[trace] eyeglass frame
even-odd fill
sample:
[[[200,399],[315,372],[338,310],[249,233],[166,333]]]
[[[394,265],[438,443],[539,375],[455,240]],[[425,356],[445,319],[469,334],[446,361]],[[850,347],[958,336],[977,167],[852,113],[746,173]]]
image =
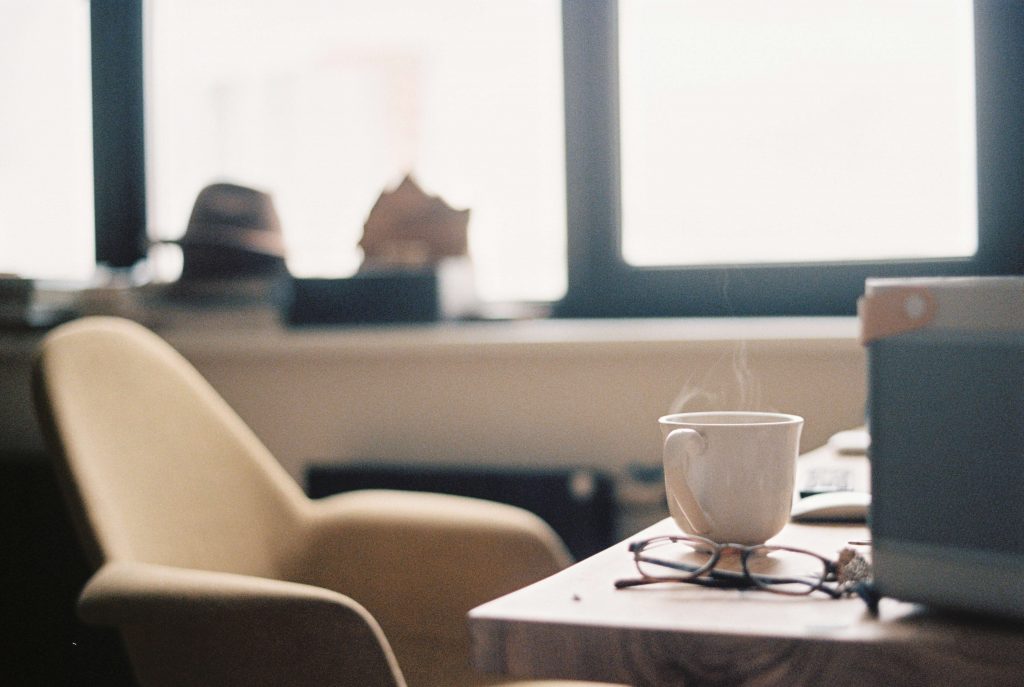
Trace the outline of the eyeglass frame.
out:
[[[791,596],[807,596],[816,591],[821,591],[836,600],[855,593],[854,589],[842,586],[832,586],[826,583],[839,582],[839,564],[817,553],[804,549],[778,545],[759,544],[751,546],[733,543],[720,543],[694,535],[661,535],[629,543],[629,548],[641,577],[616,580],[614,584],[617,589],[650,584],[680,582],[716,588],[745,589],[753,588],[777,594]],[[772,577],[751,575],[747,561],[756,552],[770,553],[775,551],[783,551],[810,556],[822,562],[824,573],[815,585],[809,580],[793,578],[776,578],[781,583],[791,581],[805,585],[807,589],[795,592],[772,588],[769,584],[758,583],[758,579]],[[700,566],[695,566],[653,558],[643,558],[641,554],[654,543],[662,541],[673,543],[690,543],[704,546],[712,551],[706,563]],[[639,566],[641,562],[687,572],[687,576],[667,577],[657,577],[646,575]],[[715,569],[724,552],[734,551],[740,554],[742,573]]]

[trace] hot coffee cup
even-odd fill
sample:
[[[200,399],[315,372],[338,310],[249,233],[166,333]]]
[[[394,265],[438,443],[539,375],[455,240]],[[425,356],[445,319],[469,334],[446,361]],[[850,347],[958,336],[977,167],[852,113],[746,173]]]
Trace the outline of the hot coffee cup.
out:
[[[684,532],[701,536],[718,542],[751,545],[763,543],[781,531],[788,521],[793,501],[796,461],[803,418],[793,415],[763,412],[697,412],[668,415],[659,419],[663,437],[663,455],[666,492],[670,514],[675,522]]]

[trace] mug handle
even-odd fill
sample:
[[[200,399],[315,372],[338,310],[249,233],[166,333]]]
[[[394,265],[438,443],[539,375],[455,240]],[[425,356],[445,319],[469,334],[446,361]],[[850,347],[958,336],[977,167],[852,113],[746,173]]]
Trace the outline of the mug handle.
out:
[[[678,428],[669,434],[664,443],[664,467],[673,489],[667,489],[669,499],[673,499],[693,529],[693,534],[704,535],[712,529],[709,517],[701,506],[685,478],[684,465],[691,455],[698,455],[705,450],[707,443],[705,437],[696,430],[688,428]]]

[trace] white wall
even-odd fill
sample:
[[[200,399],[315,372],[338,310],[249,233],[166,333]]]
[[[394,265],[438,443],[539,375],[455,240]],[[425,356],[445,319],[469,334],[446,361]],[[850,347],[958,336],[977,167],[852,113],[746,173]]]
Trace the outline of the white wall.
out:
[[[764,409],[795,413],[806,417],[802,446],[806,451],[823,443],[832,432],[863,423],[865,396],[865,353],[857,341],[856,318],[778,318],[573,321],[552,320],[286,331],[276,326],[172,327],[160,332],[193,362],[250,425],[297,480],[310,462],[368,460],[516,466],[575,465],[620,470],[631,464],[660,464],[658,417],[669,411],[684,389],[696,393],[684,409]],[[34,451],[42,448],[28,402],[28,365],[35,336],[0,334],[0,449]]]

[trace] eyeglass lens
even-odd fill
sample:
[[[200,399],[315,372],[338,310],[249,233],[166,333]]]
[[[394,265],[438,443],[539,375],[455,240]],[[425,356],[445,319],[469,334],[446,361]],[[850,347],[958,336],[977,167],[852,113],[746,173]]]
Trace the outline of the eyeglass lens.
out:
[[[715,547],[714,543],[700,539],[680,539],[664,537],[650,540],[636,554],[636,566],[641,575],[652,578],[670,578],[674,579],[697,576],[708,570],[714,563]]]
[[[824,581],[828,573],[827,562],[808,552],[797,550],[764,546],[755,548],[746,555],[746,565],[749,576],[759,587],[778,593],[801,595],[810,593]]]

